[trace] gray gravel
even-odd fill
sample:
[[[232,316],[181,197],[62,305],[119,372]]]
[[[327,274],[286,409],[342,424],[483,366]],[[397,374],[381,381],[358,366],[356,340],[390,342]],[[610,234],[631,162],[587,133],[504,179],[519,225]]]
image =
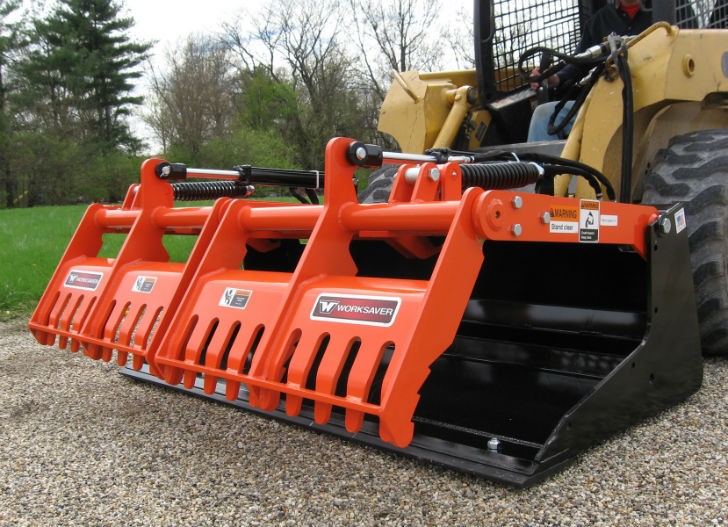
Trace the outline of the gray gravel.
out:
[[[708,359],[703,389],[685,403],[583,454],[573,466],[535,488],[517,490],[320,434],[150,385],[137,383],[116,374],[114,365],[100,363],[69,352],[37,345],[20,321],[0,324],[0,526],[195,526],[314,525],[318,526],[393,525],[595,526],[728,526],[728,360]]]

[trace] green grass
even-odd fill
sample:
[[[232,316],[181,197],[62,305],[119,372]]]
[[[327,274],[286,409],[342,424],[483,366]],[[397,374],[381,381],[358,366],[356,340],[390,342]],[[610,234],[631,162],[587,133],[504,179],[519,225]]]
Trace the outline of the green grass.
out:
[[[0,209],[0,320],[30,314],[37,303],[58,264],[86,209],[87,205],[40,207],[25,209]],[[163,242],[172,261],[185,262],[196,240],[196,236],[170,236],[164,236]],[[108,234],[103,236],[104,244],[98,256],[114,258],[126,238],[126,234]]]
[[[37,303],[60,260],[87,207],[85,204],[76,206],[55,206],[24,209],[0,209],[0,320],[30,314]],[[196,239],[194,236],[165,236],[164,243],[173,261],[185,261]],[[127,235],[104,235],[104,245],[99,256],[106,257],[115,257]]]
[[[86,205],[56,207],[40,207],[25,209],[0,209],[0,315],[4,318],[30,312],[44,290],[84,212]]]
[[[59,262],[88,205],[40,207],[25,209],[0,209],[0,320],[29,315],[35,307]],[[162,240],[173,262],[186,262],[197,236],[186,236],[168,235]],[[104,238],[104,245],[98,256],[114,258],[126,237],[122,234],[106,234]],[[211,204],[207,203],[185,203],[184,206],[195,206]],[[293,201],[286,198],[276,198],[282,201]]]

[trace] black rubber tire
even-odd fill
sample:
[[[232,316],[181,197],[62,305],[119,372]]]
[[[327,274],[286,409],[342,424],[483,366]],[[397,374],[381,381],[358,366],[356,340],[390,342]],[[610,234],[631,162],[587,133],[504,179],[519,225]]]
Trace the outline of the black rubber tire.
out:
[[[387,202],[393,185],[393,179],[399,166],[393,165],[383,165],[382,167],[371,172],[368,179],[368,186],[358,194],[358,198],[359,202],[364,204],[379,203]]]
[[[654,165],[645,176],[642,202],[646,204],[668,204],[683,201],[685,206],[702,349],[705,354],[728,355],[728,128],[694,132],[672,138],[667,148],[658,152]]]

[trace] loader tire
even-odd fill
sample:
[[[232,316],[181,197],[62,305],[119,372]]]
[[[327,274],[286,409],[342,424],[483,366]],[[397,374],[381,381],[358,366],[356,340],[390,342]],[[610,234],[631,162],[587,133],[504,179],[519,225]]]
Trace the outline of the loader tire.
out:
[[[394,175],[396,174],[398,167],[394,165],[383,165],[382,167],[374,171],[369,175],[368,186],[358,194],[358,198],[360,203],[366,204],[387,202],[392,188]]]
[[[685,208],[702,349],[705,354],[728,355],[728,129],[696,131],[670,139],[668,147],[658,152],[654,165],[645,176],[642,202],[646,204],[664,205],[679,202],[685,202]]]

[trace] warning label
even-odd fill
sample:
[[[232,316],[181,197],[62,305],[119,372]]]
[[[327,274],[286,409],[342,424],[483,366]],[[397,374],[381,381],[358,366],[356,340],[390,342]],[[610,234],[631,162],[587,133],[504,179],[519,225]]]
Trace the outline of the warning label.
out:
[[[387,327],[392,325],[400,307],[401,299],[389,297],[357,296],[339,295],[324,293],[318,296],[311,313],[310,318],[314,320],[334,321],[366,325]]]
[[[587,243],[597,243],[599,240],[600,216],[600,202],[595,200],[581,200],[579,214],[579,241]]]
[[[228,307],[240,309],[245,309],[253,291],[235,288],[226,288],[220,300],[219,305],[224,307]]]
[[[93,291],[96,290],[103,276],[102,272],[80,271],[72,270],[68,275],[64,283],[66,287]]]
[[[550,233],[563,233],[574,234],[578,232],[579,222],[578,209],[575,207],[570,207],[566,206],[562,207],[558,206],[554,206],[549,209],[550,220],[549,227]]]
[[[144,276],[140,275],[136,279],[132,288],[132,292],[151,293],[157,280],[157,277],[149,276]]]

